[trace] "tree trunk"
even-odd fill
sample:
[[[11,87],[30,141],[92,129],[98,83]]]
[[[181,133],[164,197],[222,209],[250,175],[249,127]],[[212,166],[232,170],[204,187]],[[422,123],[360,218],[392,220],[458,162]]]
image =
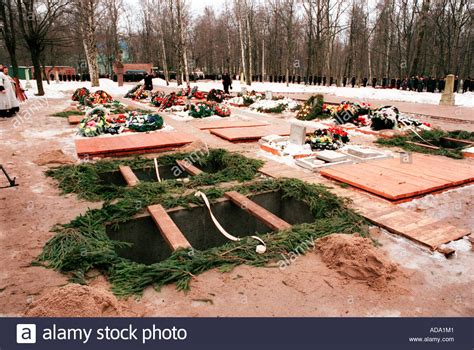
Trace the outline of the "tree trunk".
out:
[[[181,60],[182,58],[184,69],[184,80],[185,80],[188,87],[190,86],[189,77],[188,63],[187,56],[187,47],[184,32],[183,24],[181,0],[178,0],[176,3],[177,8],[178,24],[179,38],[182,55]]]
[[[245,78],[247,86],[252,84],[247,80],[247,73],[246,54],[243,29],[241,7],[241,1],[237,1],[238,11],[238,23],[239,35],[241,51],[241,65],[243,74]]]
[[[426,28],[427,20],[427,16],[430,6],[430,0],[423,0],[422,9],[421,8],[420,29],[418,35],[416,47],[416,51],[412,65],[411,71],[411,75],[419,75],[420,73],[419,71],[418,73],[420,58],[422,53],[422,49]]]
[[[38,91],[37,96],[44,96],[45,94],[43,86],[41,67],[40,60],[40,50],[36,48],[32,47],[30,47],[30,49],[31,57],[34,69],[34,77],[36,81],[37,85],[37,89]]]

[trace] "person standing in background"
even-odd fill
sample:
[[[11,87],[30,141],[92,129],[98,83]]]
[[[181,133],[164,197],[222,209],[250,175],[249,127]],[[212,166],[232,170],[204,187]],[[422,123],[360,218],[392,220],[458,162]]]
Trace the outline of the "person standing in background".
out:
[[[19,104],[18,100],[16,96],[15,88],[13,79],[8,76],[8,70],[9,69],[0,64],[0,117],[10,117],[19,111]],[[7,75],[3,72],[6,71]]]
[[[147,73],[144,78],[144,89],[148,91],[152,91],[153,89],[153,81],[152,81],[154,77],[153,74]]]
[[[232,86],[232,80],[229,74],[229,73],[226,72],[223,76],[222,81],[223,86],[224,90],[225,93],[227,94],[231,93],[229,91],[229,87],[231,90]]]

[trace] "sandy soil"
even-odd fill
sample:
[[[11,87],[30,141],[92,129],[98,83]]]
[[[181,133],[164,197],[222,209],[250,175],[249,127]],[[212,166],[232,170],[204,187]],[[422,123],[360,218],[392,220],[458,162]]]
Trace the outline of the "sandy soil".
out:
[[[384,273],[389,276],[383,288],[374,288],[368,281],[340,271],[338,263],[330,264],[318,248],[298,258],[282,270],[277,264],[263,268],[241,266],[228,273],[223,274],[214,270],[199,275],[192,282],[191,291],[186,294],[175,290],[175,286],[167,286],[158,292],[149,287],[141,299],[117,300],[110,294],[108,283],[101,275],[91,281],[90,288],[67,286],[66,277],[56,272],[30,265],[48,239],[53,235],[50,230],[55,224],[68,222],[88,209],[100,207],[100,203],[91,203],[79,200],[75,195],[61,196],[53,180],[45,178],[44,171],[58,158],[59,163],[75,160],[73,137],[75,130],[65,119],[48,116],[69,107],[67,100],[50,100],[46,105],[31,101],[21,107],[30,111],[31,117],[19,116],[14,119],[0,119],[0,162],[10,174],[18,179],[19,187],[0,190],[0,315],[59,315],[77,305],[77,298],[85,298],[89,306],[75,315],[134,316],[474,316],[473,291],[474,255],[467,240],[456,242],[456,256],[449,260],[437,253],[433,254],[404,239],[379,230],[373,230],[373,238],[378,244],[375,255],[390,267],[396,263],[396,269],[388,268]],[[212,146],[224,147],[255,156],[257,149],[255,144],[231,145],[207,133],[198,132],[193,122],[181,122],[165,118],[177,130],[195,132],[205,142]],[[465,228],[464,219],[448,215],[451,222]],[[261,117],[277,125],[284,124],[286,120]],[[57,304],[57,308],[45,309],[44,304]],[[0,175],[0,187],[7,184]],[[64,300],[68,294],[72,295],[71,300]],[[60,305],[54,300],[62,300]]]

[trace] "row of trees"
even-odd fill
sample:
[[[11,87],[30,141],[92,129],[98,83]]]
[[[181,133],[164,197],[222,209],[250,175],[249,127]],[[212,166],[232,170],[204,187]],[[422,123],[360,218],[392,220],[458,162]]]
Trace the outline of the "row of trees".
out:
[[[196,14],[190,0],[142,0],[130,7],[122,0],[1,0],[0,17],[4,47],[14,68],[28,56],[34,67],[41,95],[41,66],[73,64],[88,69],[94,86],[98,84],[99,62],[111,75],[114,62],[123,48],[131,62],[151,62],[160,68],[167,81],[171,72],[175,72],[178,83],[189,82],[189,74],[198,68],[208,74],[241,74],[250,86],[253,76],[285,75],[287,83],[289,75],[333,77],[341,81],[342,76],[364,78],[402,77],[416,75],[439,77],[451,73],[465,77],[473,73],[472,56],[473,48],[472,13],[469,0],[263,0],[228,0],[217,10],[211,5]]]

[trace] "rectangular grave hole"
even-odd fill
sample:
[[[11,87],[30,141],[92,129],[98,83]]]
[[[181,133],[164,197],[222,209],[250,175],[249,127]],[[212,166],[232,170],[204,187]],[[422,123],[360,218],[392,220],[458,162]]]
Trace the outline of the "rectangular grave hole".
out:
[[[215,226],[205,206],[199,206],[184,210],[174,209],[167,212],[190,243],[196,249],[203,250],[222,245],[230,241],[220,233]],[[254,217],[229,200],[223,200],[216,203],[212,204],[211,208],[219,223],[225,228],[227,232],[237,237],[243,237],[253,235],[257,233],[267,233],[272,231],[270,228]],[[292,225],[297,224],[313,222],[314,218],[307,204],[291,198],[282,199],[282,193],[280,191],[257,194],[249,198],[275,215]]]
[[[131,243],[131,247],[116,248],[116,252],[120,257],[132,260],[138,263],[149,264],[157,263],[166,259],[171,256],[172,251],[163,238],[152,218],[150,215],[142,215],[129,221],[122,223],[117,227],[109,224],[106,228],[106,233],[109,238],[116,241]]]
[[[133,247],[117,248],[119,256],[141,263],[150,264],[162,261],[171,256],[171,250],[163,238],[156,225],[150,215],[144,213],[127,222],[119,224],[118,229],[108,225],[106,230],[108,237],[114,240],[132,243]],[[202,250],[217,247],[230,242],[227,238],[222,235],[215,226],[206,207],[202,205],[189,208],[174,208],[166,211],[194,249]],[[222,199],[211,205],[212,211],[221,225],[233,236],[242,237],[258,234],[271,232],[272,230],[259,220],[228,199]],[[300,200],[289,198],[282,198],[282,191],[260,193],[249,198],[275,215],[292,225],[314,222],[314,218],[308,205]]]
[[[315,218],[312,213],[309,205],[302,201],[297,199],[288,197],[284,198],[282,191],[278,191],[274,192],[268,192],[248,197],[259,205],[290,224],[295,225],[314,222]]]
[[[164,180],[174,180],[186,178],[190,176],[187,172],[180,168],[176,165],[159,165],[158,167],[161,179]],[[100,180],[103,184],[107,184],[121,186],[126,186],[127,184],[120,171],[117,169],[116,171],[106,172],[100,174]],[[141,182],[157,182],[156,172],[154,167],[146,167],[144,168],[138,168],[132,169],[134,173]]]

